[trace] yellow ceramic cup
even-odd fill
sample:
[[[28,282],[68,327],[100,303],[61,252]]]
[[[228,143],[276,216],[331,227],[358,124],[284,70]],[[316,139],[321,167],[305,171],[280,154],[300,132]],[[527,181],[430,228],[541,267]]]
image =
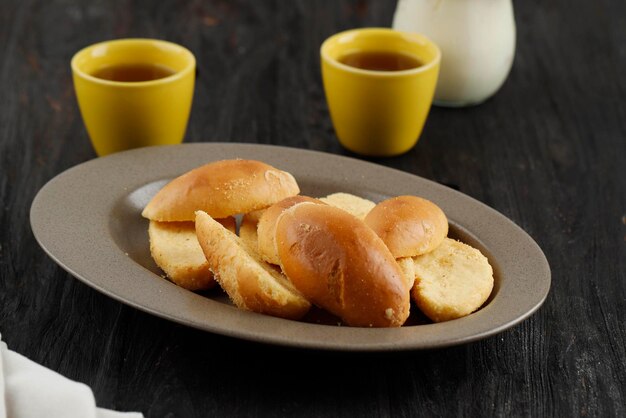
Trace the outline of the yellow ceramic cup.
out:
[[[195,78],[195,58],[190,51],[179,45],[159,40],[147,39],[123,39],[99,43],[88,47],[76,53],[71,62],[75,89],[81,113],[87,130],[97,154],[101,156],[128,149],[153,145],[177,144],[183,141],[192,102]],[[147,65],[163,66],[171,70],[172,74],[163,78],[149,81],[115,81],[94,77],[94,73],[104,68],[122,65]]]
[[[327,39],[321,46],[322,76],[328,105],[337,137],[344,147],[354,152],[369,156],[391,156],[401,154],[411,149],[417,142],[430,109],[438,76],[441,53],[433,42],[421,35],[380,28],[366,28],[341,32]],[[422,63],[419,67],[398,71],[377,71],[361,69],[340,63],[341,56],[356,52],[388,52],[412,55]]]

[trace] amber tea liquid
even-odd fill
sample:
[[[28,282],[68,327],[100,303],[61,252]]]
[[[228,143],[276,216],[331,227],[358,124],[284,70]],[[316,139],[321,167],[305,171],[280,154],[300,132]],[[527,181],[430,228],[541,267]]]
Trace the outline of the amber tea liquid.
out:
[[[338,61],[346,65],[360,69],[376,71],[400,71],[412,69],[419,67],[424,64],[418,58],[412,55],[403,53],[382,51],[378,52],[374,51],[358,51],[338,57]]]
[[[111,81],[126,82],[137,82],[157,80],[173,75],[175,71],[165,66],[157,64],[121,64],[101,68],[93,72],[91,75],[97,78]]]

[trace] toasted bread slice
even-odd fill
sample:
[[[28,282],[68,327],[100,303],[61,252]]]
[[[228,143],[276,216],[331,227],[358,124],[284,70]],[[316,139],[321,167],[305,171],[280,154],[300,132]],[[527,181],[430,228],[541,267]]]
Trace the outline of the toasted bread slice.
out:
[[[261,260],[260,256],[254,251],[244,245],[239,237],[226,229],[203,211],[196,211],[196,232],[198,240],[216,280],[237,307],[256,312],[289,319],[300,319],[309,309],[311,305],[291,283],[286,277]]]
[[[319,199],[327,204],[344,210],[345,211],[362,220],[364,219],[371,209],[373,209],[376,205],[375,203],[369,200],[347,193],[339,192],[341,193],[335,193]]]
[[[262,209],[260,210],[254,211],[243,215],[241,223],[239,229],[239,236],[242,242],[246,247],[258,252],[259,245],[258,244],[258,239],[257,228],[259,220],[266,209]]]
[[[192,291],[210,289],[216,285],[196,236],[194,222],[166,222],[150,221],[149,228],[150,250],[152,256],[156,263],[165,273],[168,278],[177,285]],[[235,229],[235,221],[233,217],[217,220],[224,226],[234,233]]]
[[[413,258],[416,275],[416,280],[412,292],[412,297],[423,313],[435,322],[441,322],[465,316],[480,308],[490,295],[494,285],[493,270],[486,257],[478,250],[468,245],[446,237],[437,248],[426,254]]]
[[[407,288],[412,289],[414,285],[415,279],[416,274],[415,273],[414,261],[412,257],[404,257],[402,258],[397,258],[396,261],[402,270],[404,275],[405,282],[407,283]]]

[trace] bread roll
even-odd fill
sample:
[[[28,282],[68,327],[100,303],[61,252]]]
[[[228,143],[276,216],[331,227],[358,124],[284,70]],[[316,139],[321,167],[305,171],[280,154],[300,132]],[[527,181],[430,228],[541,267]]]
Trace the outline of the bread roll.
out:
[[[480,251],[466,244],[447,238],[436,249],[429,253],[414,258],[414,263],[416,274],[416,281],[412,291],[412,296],[418,306],[426,316],[436,322],[446,321],[468,315],[482,306],[492,292],[494,280],[492,268],[487,259]]]
[[[256,312],[289,319],[300,319],[309,309],[311,305],[289,281],[286,277],[261,260],[260,256],[243,244],[238,236],[229,231],[204,212],[198,211],[196,215],[196,234],[209,266],[217,281],[237,307]]]
[[[363,220],[372,208],[376,206],[375,202],[348,193],[338,192],[319,199],[329,205],[342,209],[356,217]]]
[[[374,207],[365,218],[365,222],[385,243],[395,258],[416,256],[430,252],[438,246],[448,234],[448,221],[443,211],[436,205],[430,201],[416,196],[400,196],[385,200]]]
[[[210,289],[216,285],[204,255],[196,237],[194,222],[164,222],[150,221],[148,230],[150,242],[150,250],[152,257],[156,263],[165,273],[172,282],[184,288],[193,291]],[[231,217],[216,220],[233,233],[235,232],[235,219]]]
[[[240,213],[246,213],[266,207],[285,198],[299,193],[299,188],[292,175],[259,161],[238,159],[217,161],[192,170],[168,183],[155,195],[142,212],[142,216],[152,220],[163,221],[193,221],[195,217],[194,212],[201,209],[214,218],[222,218]]]
[[[284,211],[278,220],[276,231],[276,243],[282,269],[299,291],[311,302],[338,316],[348,325],[367,327],[400,327],[409,316],[410,300],[409,291],[401,270],[394,258],[379,237],[360,220],[340,209],[324,205],[301,203]]]
[[[264,260],[277,266],[280,262],[276,248],[275,241],[276,222],[278,218],[284,210],[297,204],[305,202],[323,204],[320,200],[305,196],[298,195],[284,199],[267,208],[260,218],[257,228],[258,238],[258,249],[259,253]]]

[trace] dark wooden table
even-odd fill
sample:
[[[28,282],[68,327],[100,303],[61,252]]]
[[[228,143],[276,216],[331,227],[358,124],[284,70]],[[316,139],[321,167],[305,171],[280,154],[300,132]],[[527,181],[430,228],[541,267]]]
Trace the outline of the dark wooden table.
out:
[[[121,410],[138,410],[151,417],[252,416],[626,416],[626,3],[621,0],[515,1],[518,30],[517,52],[512,73],[500,92],[481,106],[457,110],[433,108],[419,144],[405,156],[374,161],[453,186],[505,214],[529,233],[544,250],[552,268],[552,289],[544,306],[527,321],[496,336],[475,343],[435,351],[382,354],[327,353],[265,346],[206,333],[162,320],[109,299],[65,273],[37,245],[28,224],[31,200],[44,183],[65,169],[95,157],[78,112],[68,64],[73,52],[93,42],[120,37],[156,37],[184,44],[197,55],[199,75],[186,142],[220,141],[276,144],[350,155],[337,144],[329,118],[320,79],[318,48],[325,37],[346,28],[391,25],[394,1],[145,1],[3,0],[0,8],[0,332],[10,348],[50,368],[93,387],[98,405]]]

